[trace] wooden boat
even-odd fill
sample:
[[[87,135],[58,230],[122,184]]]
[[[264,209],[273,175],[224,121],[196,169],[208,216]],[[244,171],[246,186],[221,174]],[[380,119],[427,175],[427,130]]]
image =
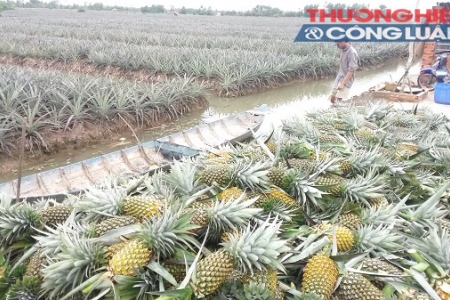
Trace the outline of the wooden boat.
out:
[[[20,194],[21,199],[53,198],[58,200],[68,194],[78,193],[90,186],[98,184],[107,176],[116,174],[124,176],[131,175],[141,175],[147,173],[151,174],[160,169],[168,169],[173,160],[197,155],[206,148],[214,148],[227,143],[235,143],[251,137],[252,131],[256,131],[260,126],[264,118],[263,111],[266,105],[253,111],[248,111],[220,119],[208,124],[203,124],[187,130],[121,150],[109,153],[82,161],[23,177],[21,181]],[[14,180],[0,184],[0,196],[4,194],[17,198],[18,180]]]
[[[260,127],[264,117],[264,112],[267,108],[267,105],[263,105],[253,110],[247,111],[230,116],[205,124],[191,128],[157,139],[158,141],[165,142],[169,142],[199,150],[208,150],[227,143],[235,143],[251,137],[253,132],[257,131]]]

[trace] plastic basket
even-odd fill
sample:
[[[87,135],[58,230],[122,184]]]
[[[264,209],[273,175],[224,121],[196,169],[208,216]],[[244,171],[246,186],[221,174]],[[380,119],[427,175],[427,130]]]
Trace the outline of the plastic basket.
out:
[[[445,104],[450,105],[450,84],[448,83],[441,83],[437,82],[435,83],[434,96],[434,101],[437,103],[441,104]]]

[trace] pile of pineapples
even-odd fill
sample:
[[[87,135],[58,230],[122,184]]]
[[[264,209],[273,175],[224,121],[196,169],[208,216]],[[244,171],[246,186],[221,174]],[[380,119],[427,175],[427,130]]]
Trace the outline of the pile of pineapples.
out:
[[[339,106],[284,120],[282,130],[265,140],[256,139],[248,143],[222,147],[216,151],[202,153],[197,157],[173,162],[170,171],[134,178],[111,177],[80,195],[68,195],[61,203],[48,198],[33,202],[16,203],[6,195],[1,198],[0,215],[0,299],[240,299],[450,299],[450,242],[448,212],[450,193],[450,123],[446,117],[418,108],[411,111],[394,109],[392,105],[380,102],[362,107]]]

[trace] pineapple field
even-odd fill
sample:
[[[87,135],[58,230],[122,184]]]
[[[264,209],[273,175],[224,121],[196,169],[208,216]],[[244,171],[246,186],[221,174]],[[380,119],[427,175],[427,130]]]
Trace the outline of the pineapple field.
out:
[[[292,117],[283,120],[281,130],[262,139],[222,147],[214,153],[204,152],[193,158],[174,161],[169,171],[138,177],[109,177],[100,186],[90,187],[81,195],[68,195],[61,201],[47,199],[14,203],[14,195],[2,195],[0,209],[0,299],[135,299],[144,300],[194,299],[357,300],[450,299],[450,243],[448,206],[450,197],[450,119],[425,109],[401,110],[386,102],[371,102],[363,107],[339,104],[327,109],[310,111],[303,117]]]
[[[212,94],[227,97],[243,95],[298,80],[319,79],[334,75],[338,68],[337,50],[334,46],[323,43],[292,43],[304,18],[266,18],[148,15],[136,13],[91,11],[80,13],[70,10],[16,9],[4,12],[0,21],[2,36],[0,43],[0,161],[3,169],[17,169],[24,132],[25,161],[33,161],[63,151],[76,150],[90,143],[115,140],[129,134],[131,128],[136,131],[148,129],[208,106],[208,96]],[[354,46],[359,50],[361,67],[377,66],[407,54],[407,47],[402,43],[362,43]]]

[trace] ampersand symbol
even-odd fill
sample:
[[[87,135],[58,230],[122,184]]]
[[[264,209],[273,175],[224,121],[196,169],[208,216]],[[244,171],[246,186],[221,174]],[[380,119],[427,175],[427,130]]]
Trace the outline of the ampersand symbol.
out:
[[[305,33],[306,31],[305,37],[310,40],[320,40],[323,35],[323,31],[319,28],[315,27],[310,27],[305,30]]]

